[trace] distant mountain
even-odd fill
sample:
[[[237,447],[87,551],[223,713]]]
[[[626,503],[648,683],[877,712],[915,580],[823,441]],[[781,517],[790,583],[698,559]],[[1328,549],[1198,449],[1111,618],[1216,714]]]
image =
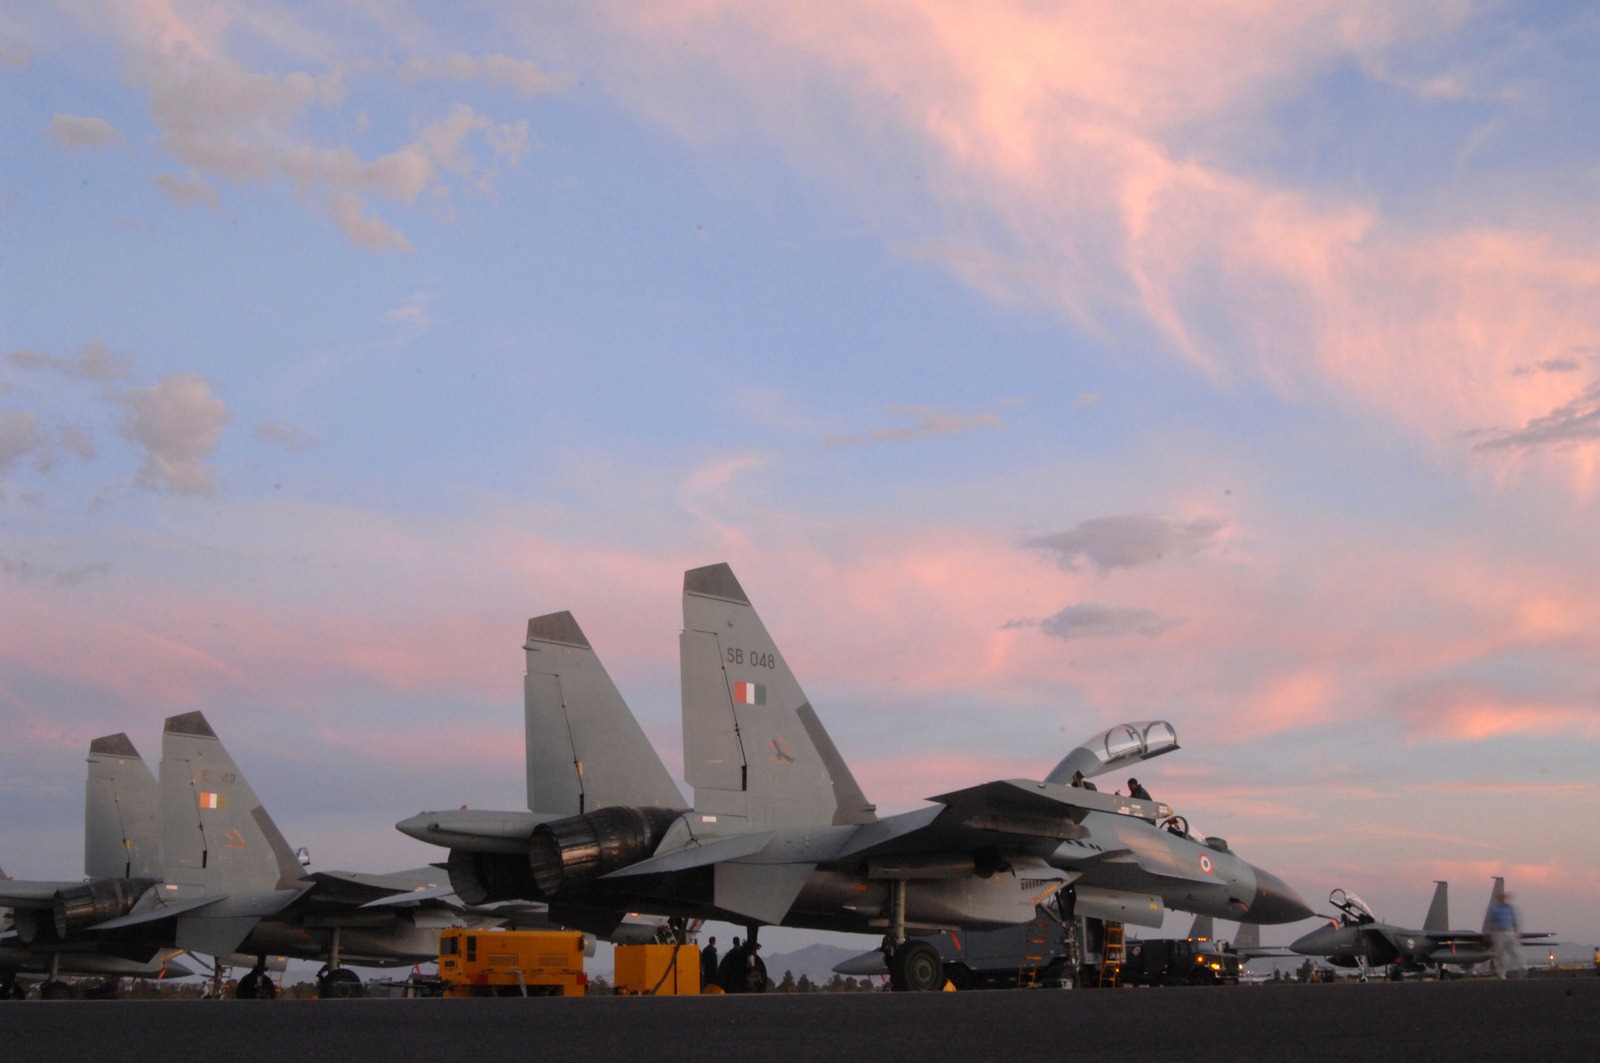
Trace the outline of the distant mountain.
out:
[[[832,968],[837,964],[860,954],[866,949],[816,943],[792,952],[763,955],[769,978],[775,983],[780,982],[785,971],[792,972],[797,981],[804,973],[813,983],[824,984],[833,978]]]

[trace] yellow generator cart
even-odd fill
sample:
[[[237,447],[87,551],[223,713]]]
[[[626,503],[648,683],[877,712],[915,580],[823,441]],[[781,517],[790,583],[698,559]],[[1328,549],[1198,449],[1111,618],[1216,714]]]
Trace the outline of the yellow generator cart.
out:
[[[441,931],[439,947],[439,974],[446,996],[526,996],[541,995],[584,996],[588,981],[583,965],[585,952],[584,935],[578,931],[483,931],[454,928]]]
[[[624,995],[698,995],[700,991],[700,952],[694,945],[653,944],[617,946],[615,950],[615,985],[617,994]]]

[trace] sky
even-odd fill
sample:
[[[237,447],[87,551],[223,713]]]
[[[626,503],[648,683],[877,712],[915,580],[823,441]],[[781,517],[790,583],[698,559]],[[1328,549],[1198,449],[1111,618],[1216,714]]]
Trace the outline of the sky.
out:
[[[868,795],[886,814],[988,778],[1040,777],[1080,740],[1122,720],[1171,720],[1183,749],[1139,769],[1150,791],[1320,906],[1341,886],[1393,921],[1421,920],[1436,878],[1451,882],[1455,923],[1475,927],[1493,875],[1506,875],[1528,927],[1600,942],[1600,575],[1600,122],[1595,121],[1600,16],[1582,5],[1460,2],[1038,3],[960,0],[580,3],[213,0],[0,0],[0,866],[20,878],[80,874],[83,758],[92,737],[124,731],[154,765],[165,716],[203,710],[285,833],[324,869],[408,868],[444,855],[391,829],[424,808],[522,808],[522,643],[527,617],[570,608],[681,782],[677,639],[683,569],[730,562]]]

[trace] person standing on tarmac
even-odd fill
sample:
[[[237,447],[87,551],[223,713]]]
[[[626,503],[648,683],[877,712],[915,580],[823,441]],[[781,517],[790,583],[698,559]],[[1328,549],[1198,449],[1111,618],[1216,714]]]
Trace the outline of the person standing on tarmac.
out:
[[[1492,963],[1497,978],[1506,980],[1509,972],[1515,972],[1518,977],[1526,977],[1526,968],[1521,955],[1521,944],[1516,913],[1510,903],[1511,895],[1503,893],[1491,901],[1486,917],[1492,950]]]
[[[701,968],[701,980],[702,988],[716,981],[716,977],[718,965],[718,953],[715,936],[710,936],[707,945],[702,948],[700,956]]]

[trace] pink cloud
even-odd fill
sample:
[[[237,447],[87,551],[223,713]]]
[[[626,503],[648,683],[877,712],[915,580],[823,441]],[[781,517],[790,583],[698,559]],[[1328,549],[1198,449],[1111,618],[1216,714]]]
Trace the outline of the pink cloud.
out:
[[[907,209],[891,175],[913,168],[931,203],[907,222],[921,229],[931,213],[951,220],[921,242],[976,288],[1002,296],[1043,300],[1093,326],[1132,298],[1182,355],[1220,379],[1263,379],[1293,398],[1326,394],[1378,413],[1430,445],[1460,454],[1463,432],[1516,431],[1572,401],[1583,382],[1552,375],[1515,375],[1519,366],[1564,355],[1600,330],[1600,255],[1557,206],[1523,211],[1519,225],[1483,224],[1467,208],[1420,226],[1386,216],[1369,202],[1270,182],[1231,162],[1232,137],[1253,137],[1268,121],[1262,101],[1287,99],[1322,72],[1352,59],[1373,79],[1427,98],[1448,84],[1460,96],[1469,73],[1454,70],[1411,85],[1387,70],[1391,53],[1472,18],[1471,5],[1446,0],[1396,11],[1391,4],[1249,3],[1220,9],[1133,5],[922,2],[910,4],[736,4],[689,0],[654,6],[646,19],[613,12],[606,43],[625,51],[615,85],[641,109],[690,137],[716,135],[738,119],[766,131],[804,165],[834,175],[846,186],[892,219]],[[1600,439],[1581,439],[1551,451],[1482,452],[1478,460],[1502,476],[1548,463],[1581,492],[1600,488]],[[737,108],[702,106],[708,78],[731,84]],[[855,124],[839,124],[840,107],[814,108],[818,80],[833,86]],[[1208,151],[1196,151],[1183,134],[1208,122],[1218,130]],[[1108,255],[1123,267],[1119,279],[1104,273]]]

